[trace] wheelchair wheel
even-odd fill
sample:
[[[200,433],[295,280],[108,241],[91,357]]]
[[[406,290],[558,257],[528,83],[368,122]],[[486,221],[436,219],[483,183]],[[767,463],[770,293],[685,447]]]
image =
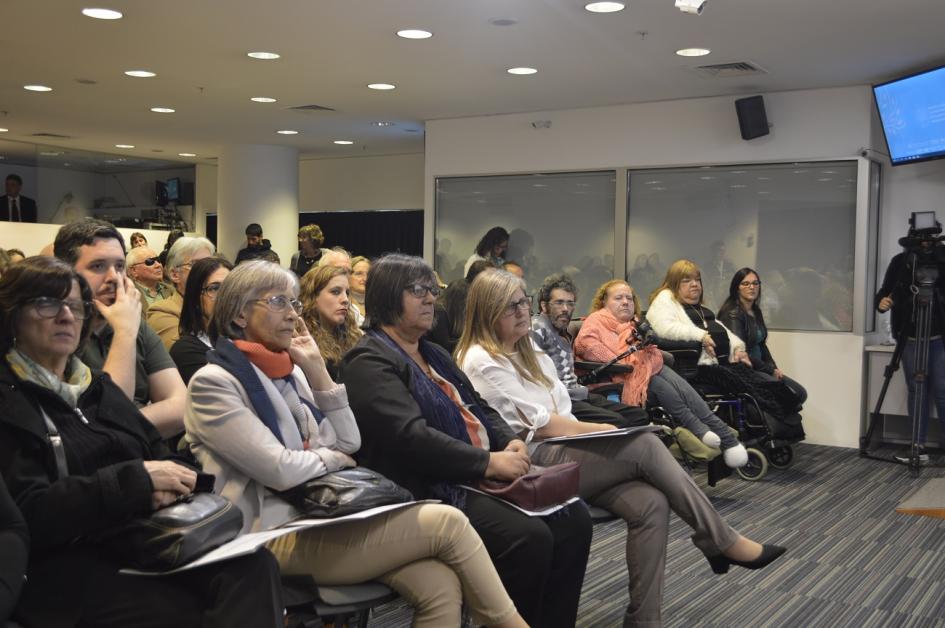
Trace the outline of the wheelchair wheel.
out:
[[[766,454],[770,466],[779,469],[786,469],[794,462],[794,451],[792,445],[785,445],[780,447],[766,448]]]
[[[737,474],[744,480],[749,481],[757,481],[763,478],[766,474],[768,470],[768,461],[764,453],[757,449],[753,448],[747,448],[748,460],[748,464],[736,469]]]

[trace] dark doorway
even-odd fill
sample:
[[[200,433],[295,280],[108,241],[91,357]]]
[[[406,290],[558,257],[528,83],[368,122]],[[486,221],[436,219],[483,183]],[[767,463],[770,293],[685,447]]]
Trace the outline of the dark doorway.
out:
[[[325,247],[341,246],[353,254],[373,258],[389,252],[398,252],[411,255],[421,256],[423,252],[423,210],[376,210],[365,211],[302,212],[299,216],[299,227],[314,223],[320,226],[325,236]]]

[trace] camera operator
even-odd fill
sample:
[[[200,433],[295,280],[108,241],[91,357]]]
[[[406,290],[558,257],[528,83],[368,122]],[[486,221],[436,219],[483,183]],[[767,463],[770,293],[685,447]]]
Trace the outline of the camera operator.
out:
[[[917,215],[913,214],[908,235],[898,241],[905,250],[892,258],[886,271],[882,285],[875,297],[875,307],[880,313],[891,310],[892,328],[897,344],[905,342],[901,350],[901,357],[908,394],[908,404],[910,416],[913,412],[917,386],[924,385],[924,403],[919,410],[917,443],[920,463],[927,463],[929,458],[924,449],[929,419],[929,382],[940,423],[939,438],[940,447],[945,448],[945,429],[940,428],[945,416],[945,345],[942,340],[945,326],[945,248],[937,234],[941,233],[941,226],[930,212],[923,212],[932,216],[924,221],[918,216],[920,226],[916,226]],[[923,286],[931,295],[931,313],[926,384],[917,383],[915,375],[915,358],[918,338],[916,312],[916,300],[920,298]],[[900,462],[908,462],[908,456],[896,456]]]

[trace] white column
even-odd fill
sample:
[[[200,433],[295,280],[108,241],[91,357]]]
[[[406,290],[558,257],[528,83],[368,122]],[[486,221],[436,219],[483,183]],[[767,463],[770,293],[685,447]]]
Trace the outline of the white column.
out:
[[[233,261],[238,251],[245,246],[245,227],[254,221],[262,226],[265,238],[271,241],[273,250],[280,256],[282,265],[287,267],[293,253],[297,250],[298,210],[298,154],[296,149],[269,145],[229,145],[221,148],[218,158],[217,189],[217,214],[218,218],[217,241],[219,250]]]

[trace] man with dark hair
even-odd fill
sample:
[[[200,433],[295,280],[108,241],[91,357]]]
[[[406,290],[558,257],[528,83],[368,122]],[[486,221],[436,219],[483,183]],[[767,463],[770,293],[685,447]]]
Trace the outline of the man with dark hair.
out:
[[[263,231],[261,226],[257,223],[250,223],[245,230],[247,246],[239,251],[236,257],[235,266],[242,262],[260,258],[264,256],[267,252],[271,250],[271,244],[269,240],[263,238]]]
[[[559,378],[566,386],[572,401],[572,413],[581,421],[608,423],[623,427],[649,424],[649,419],[645,409],[625,405],[589,391],[587,387],[580,384],[574,370],[573,338],[568,329],[575,308],[577,289],[570,277],[561,273],[551,275],[545,279],[538,292],[539,312],[532,317],[532,336],[535,342],[554,362]]]
[[[5,195],[0,198],[0,220],[18,222],[28,222],[33,223],[37,222],[38,211],[35,200],[21,195],[22,179],[19,175],[11,173],[5,178]]]
[[[106,372],[165,437],[176,435],[183,430],[183,413],[186,390],[174,364],[155,332],[141,322],[140,294],[126,274],[126,254],[123,238],[114,226],[107,222],[89,217],[63,226],[57,234],[54,244],[54,255],[73,266],[87,281],[92,291],[97,313],[93,319],[91,336],[78,353],[79,358],[95,372]]]

